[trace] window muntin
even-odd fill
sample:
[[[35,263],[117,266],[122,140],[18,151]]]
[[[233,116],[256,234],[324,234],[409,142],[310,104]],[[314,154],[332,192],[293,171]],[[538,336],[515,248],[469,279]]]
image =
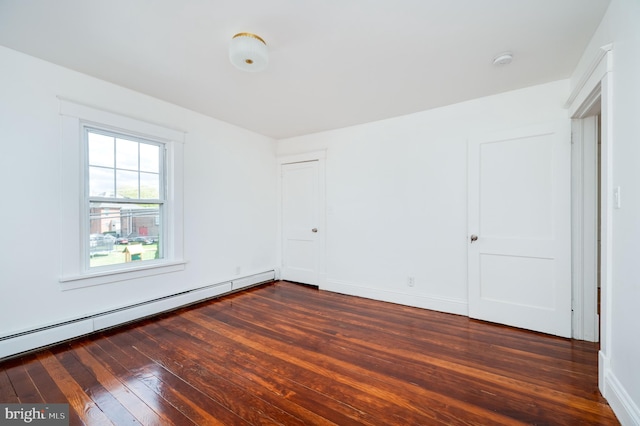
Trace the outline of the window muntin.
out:
[[[86,126],[84,130],[87,153],[87,202],[89,222],[87,264],[90,269],[163,259],[163,234],[165,194],[165,176],[164,144],[159,142],[97,128]]]

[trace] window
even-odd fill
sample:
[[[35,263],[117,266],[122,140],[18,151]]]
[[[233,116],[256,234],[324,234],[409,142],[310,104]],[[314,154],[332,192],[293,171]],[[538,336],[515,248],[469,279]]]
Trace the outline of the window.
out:
[[[87,155],[86,168],[86,177],[88,194],[87,201],[89,221],[89,230],[88,263],[90,268],[95,268],[132,262],[163,259],[163,212],[165,201],[164,174],[164,143],[113,132],[84,125],[84,138]]]
[[[62,167],[62,192],[60,222],[60,252],[62,268],[60,282],[64,290],[145,277],[184,269],[183,250],[183,158],[184,132],[61,99],[62,139],[61,153]]]

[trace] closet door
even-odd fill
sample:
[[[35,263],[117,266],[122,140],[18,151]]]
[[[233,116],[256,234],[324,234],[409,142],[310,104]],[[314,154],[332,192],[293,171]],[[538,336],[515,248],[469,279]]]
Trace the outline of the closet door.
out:
[[[570,167],[571,163],[570,120],[533,127],[516,129],[484,137],[472,138],[469,142],[468,242],[469,306],[470,317],[571,338],[571,239],[570,216],[571,212]]]

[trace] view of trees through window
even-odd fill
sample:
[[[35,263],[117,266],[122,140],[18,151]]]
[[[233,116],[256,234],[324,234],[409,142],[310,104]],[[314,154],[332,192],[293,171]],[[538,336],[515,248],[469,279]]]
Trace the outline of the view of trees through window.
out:
[[[88,192],[89,237],[89,267],[96,267],[142,261],[162,258],[162,210],[164,202],[163,167],[163,147],[160,143],[96,129],[86,128]]]

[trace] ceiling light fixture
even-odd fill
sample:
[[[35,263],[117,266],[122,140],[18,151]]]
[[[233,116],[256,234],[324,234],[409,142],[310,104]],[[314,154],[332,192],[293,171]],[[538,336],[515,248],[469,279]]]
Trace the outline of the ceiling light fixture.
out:
[[[513,58],[513,54],[510,52],[505,52],[500,54],[493,59],[493,64],[498,66],[502,65],[506,65],[511,63]]]
[[[268,62],[268,51],[266,43],[261,37],[252,33],[243,32],[233,36],[229,46],[229,58],[232,64],[241,70],[251,72],[256,72],[264,70],[267,66]]]

